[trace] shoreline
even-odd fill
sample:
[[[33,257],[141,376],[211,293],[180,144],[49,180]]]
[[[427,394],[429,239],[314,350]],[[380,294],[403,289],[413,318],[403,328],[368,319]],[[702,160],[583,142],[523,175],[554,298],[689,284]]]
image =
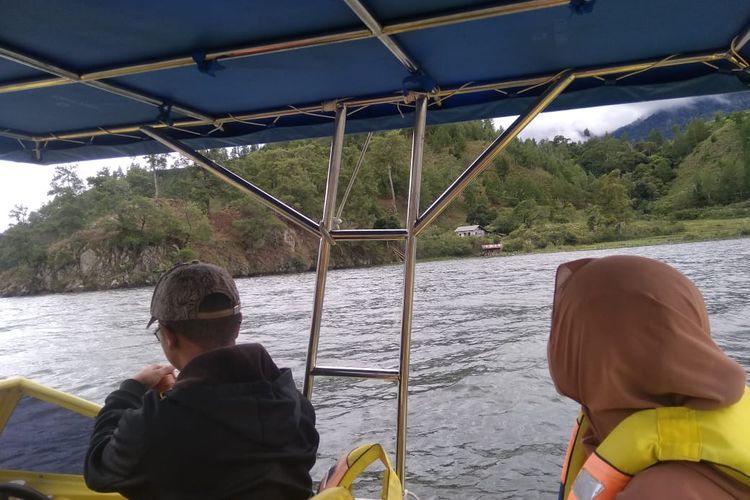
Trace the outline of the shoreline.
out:
[[[574,251],[597,250],[638,247],[698,243],[702,242],[750,239],[750,235],[740,235],[708,238],[669,238],[673,235],[664,235],[647,238],[643,238],[610,242],[604,242],[581,245],[577,245],[556,247],[549,249],[540,249],[537,251],[522,253],[518,253],[513,255],[537,253],[550,253]]]
[[[605,250],[610,249],[697,243],[704,242],[750,239],[750,235],[743,234],[701,238],[696,235],[661,235],[652,237],[577,245],[552,246],[523,252],[508,252],[486,257],[477,255],[465,256],[449,256],[418,259],[416,263],[422,263],[455,260],[491,258],[498,258],[537,254],[545,254],[594,250]],[[61,295],[91,293],[142,288],[147,288],[154,285],[147,283],[143,284],[105,288],[89,289],[53,292],[47,292],[19,295],[8,295],[0,296],[0,299],[6,299],[46,296],[47,295]],[[248,275],[237,275],[232,277],[237,279],[294,274],[310,273],[316,270],[309,269],[304,271],[292,272],[261,273]],[[332,268],[328,271],[352,269],[364,269],[385,266],[400,265],[396,262],[366,266],[353,266]]]

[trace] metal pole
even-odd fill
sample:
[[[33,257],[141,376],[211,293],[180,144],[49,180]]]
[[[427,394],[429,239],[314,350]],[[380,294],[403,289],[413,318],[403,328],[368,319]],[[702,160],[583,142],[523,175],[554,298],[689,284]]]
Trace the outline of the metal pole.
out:
[[[32,68],[41,71],[49,73],[61,78],[63,82],[78,83],[111,93],[129,99],[156,107],[163,106],[167,103],[162,99],[115,84],[101,81],[81,81],[80,76],[76,73],[69,70],[5,47],[0,47],[0,57]],[[198,119],[214,123],[214,118],[197,110],[175,103],[171,107],[175,112]]]
[[[428,16],[406,22],[383,26],[381,30],[382,35],[390,35],[443,26],[476,20],[515,14],[540,9],[566,6],[570,0],[521,0],[487,8],[471,8],[446,15]],[[229,60],[334,44],[372,38],[377,35],[368,29],[358,29],[264,42],[250,45],[233,47],[206,52],[205,61]],[[0,85],[0,93],[14,92],[112,78],[195,65],[195,61],[191,55],[183,55],[175,58],[153,61],[146,61],[125,66],[114,67],[94,72],[80,74],[73,79],[60,75],[53,78],[7,82]]]
[[[363,145],[362,148],[359,159],[355,167],[352,171],[348,184],[336,213],[336,218],[340,220],[342,217],[343,210],[352,188],[363,163],[367,150],[373,136],[373,132],[369,132]]]
[[[740,33],[739,38],[734,47],[737,52],[741,51],[750,40],[750,26],[744,32]]]
[[[575,78],[575,74],[569,73],[560,78],[557,82],[545,91],[526,113],[521,115],[483,152],[474,161],[431,205],[418,219],[416,225],[416,234],[419,234],[444,211],[447,207],[466,187],[469,183],[491,165],[492,160],[530,123],[533,118],[544,110]]]
[[[484,8],[476,8],[459,11],[448,14],[387,25],[383,27],[383,33],[390,35],[456,24],[532,11],[534,10],[566,6],[571,2],[564,0],[529,0],[518,2],[502,2],[498,5]]]
[[[405,247],[403,297],[399,374],[398,415],[396,453],[396,469],[403,485],[405,485],[405,471],[406,437],[408,409],[408,391],[411,336],[413,309],[413,297],[416,257],[416,233],[415,228],[419,207],[423,153],[427,108],[427,99],[424,95],[416,100],[415,118],[410,169],[409,194],[406,221],[406,228],[408,232]]]
[[[317,376],[331,376],[374,379],[379,379],[391,381],[398,381],[399,377],[399,370],[387,369],[371,369],[351,367],[328,367],[318,366],[313,369],[313,374]]]
[[[0,130],[0,136],[7,137],[9,138],[23,141],[34,142],[34,137],[30,135],[21,133],[7,129],[3,129],[5,130]]]
[[[358,0],[343,0],[349,7],[369,29],[372,33],[399,61],[410,73],[418,73],[420,70],[416,63],[402,48],[399,44],[387,35],[384,34],[381,25],[368,9]]]
[[[408,231],[404,229],[343,229],[341,230],[331,230],[330,234],[334,241],[394,241],[405,240],[408,236]]]
[[[254,199],[297,226],[318,237],[322,235],[318,223],[239,176],[208,158],[184,145],[180,142],[169,137],[163,132],[145,127],[140,130],[148,136],[158,141],[172,150],[185,156],[226,183],[230,184],[251,195]]]
[[[304,394],[307,399],[312,399],[313,383],[314,379],[313,370],[316,364],[326,280],[330,257],[331,241],[321,234],[317,264],[316,284],[306,366],[304,388]],[[346,115],[346,107],[341,105],[336,108],[334,137],[332,141],[327,178],[327,183],[321,224],[323,231],[327,232],[332,229],[337,195],[337,191],[345,133]]]

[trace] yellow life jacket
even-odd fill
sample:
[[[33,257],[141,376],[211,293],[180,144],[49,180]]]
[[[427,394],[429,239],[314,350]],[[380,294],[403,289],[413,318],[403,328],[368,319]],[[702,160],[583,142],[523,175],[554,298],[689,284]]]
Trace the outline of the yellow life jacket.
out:
[[[370,443],[358,447],[340,457],[335,466],[326,473],[320,483],[317,495],[310,500],[354,500],[352,489],[354,480],[361,475],[368,466],[376,460],[380,460],[385,468],[384,472],[380,500],[402,500],[403,492],[401,483],[391,464],[388,454],[379,443]]]
[[[750,486],[750,389],[746,388],[743,397],[733,405],[715,410],[695,410],[683,407],[665,407],[639,411],[626,418],[612,431],[590,456],[586,457],[581,441],[588,425],[582,414],[578,417],[572,433],[561,476],[560,500],[613,500],[636,474],[659,462],[674,461],[707,462],[728,476]]]

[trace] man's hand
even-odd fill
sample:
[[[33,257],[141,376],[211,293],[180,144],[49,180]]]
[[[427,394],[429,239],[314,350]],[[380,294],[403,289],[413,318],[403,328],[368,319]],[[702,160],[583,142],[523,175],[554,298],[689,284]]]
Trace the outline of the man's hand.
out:
[[[161,393],[171,388],[175,382],[174,367],[170,365],[163,366],[158,364],[154,364],[146,367],[131,378],[141,383],[149,389],[154,389]]]

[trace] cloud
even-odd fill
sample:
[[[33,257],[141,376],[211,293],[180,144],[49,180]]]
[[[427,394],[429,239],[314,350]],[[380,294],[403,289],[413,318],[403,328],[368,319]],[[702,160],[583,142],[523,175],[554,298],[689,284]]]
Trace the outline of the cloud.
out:
[[[613,131],[638,119],[646,117],[660,110],[682,107],[691,105],[694,99],[690,98],[679,99],[589,108],[544,113],[540,114],[536,119],[521,132],[520,137],[526,139],[551,139],[558,135],[564,136],[576,141],[586,140],[583,133],[587,128],[592,135],[602,135]],[[508,127],[516,117],[506,117],[493,120],[497,126]]]

